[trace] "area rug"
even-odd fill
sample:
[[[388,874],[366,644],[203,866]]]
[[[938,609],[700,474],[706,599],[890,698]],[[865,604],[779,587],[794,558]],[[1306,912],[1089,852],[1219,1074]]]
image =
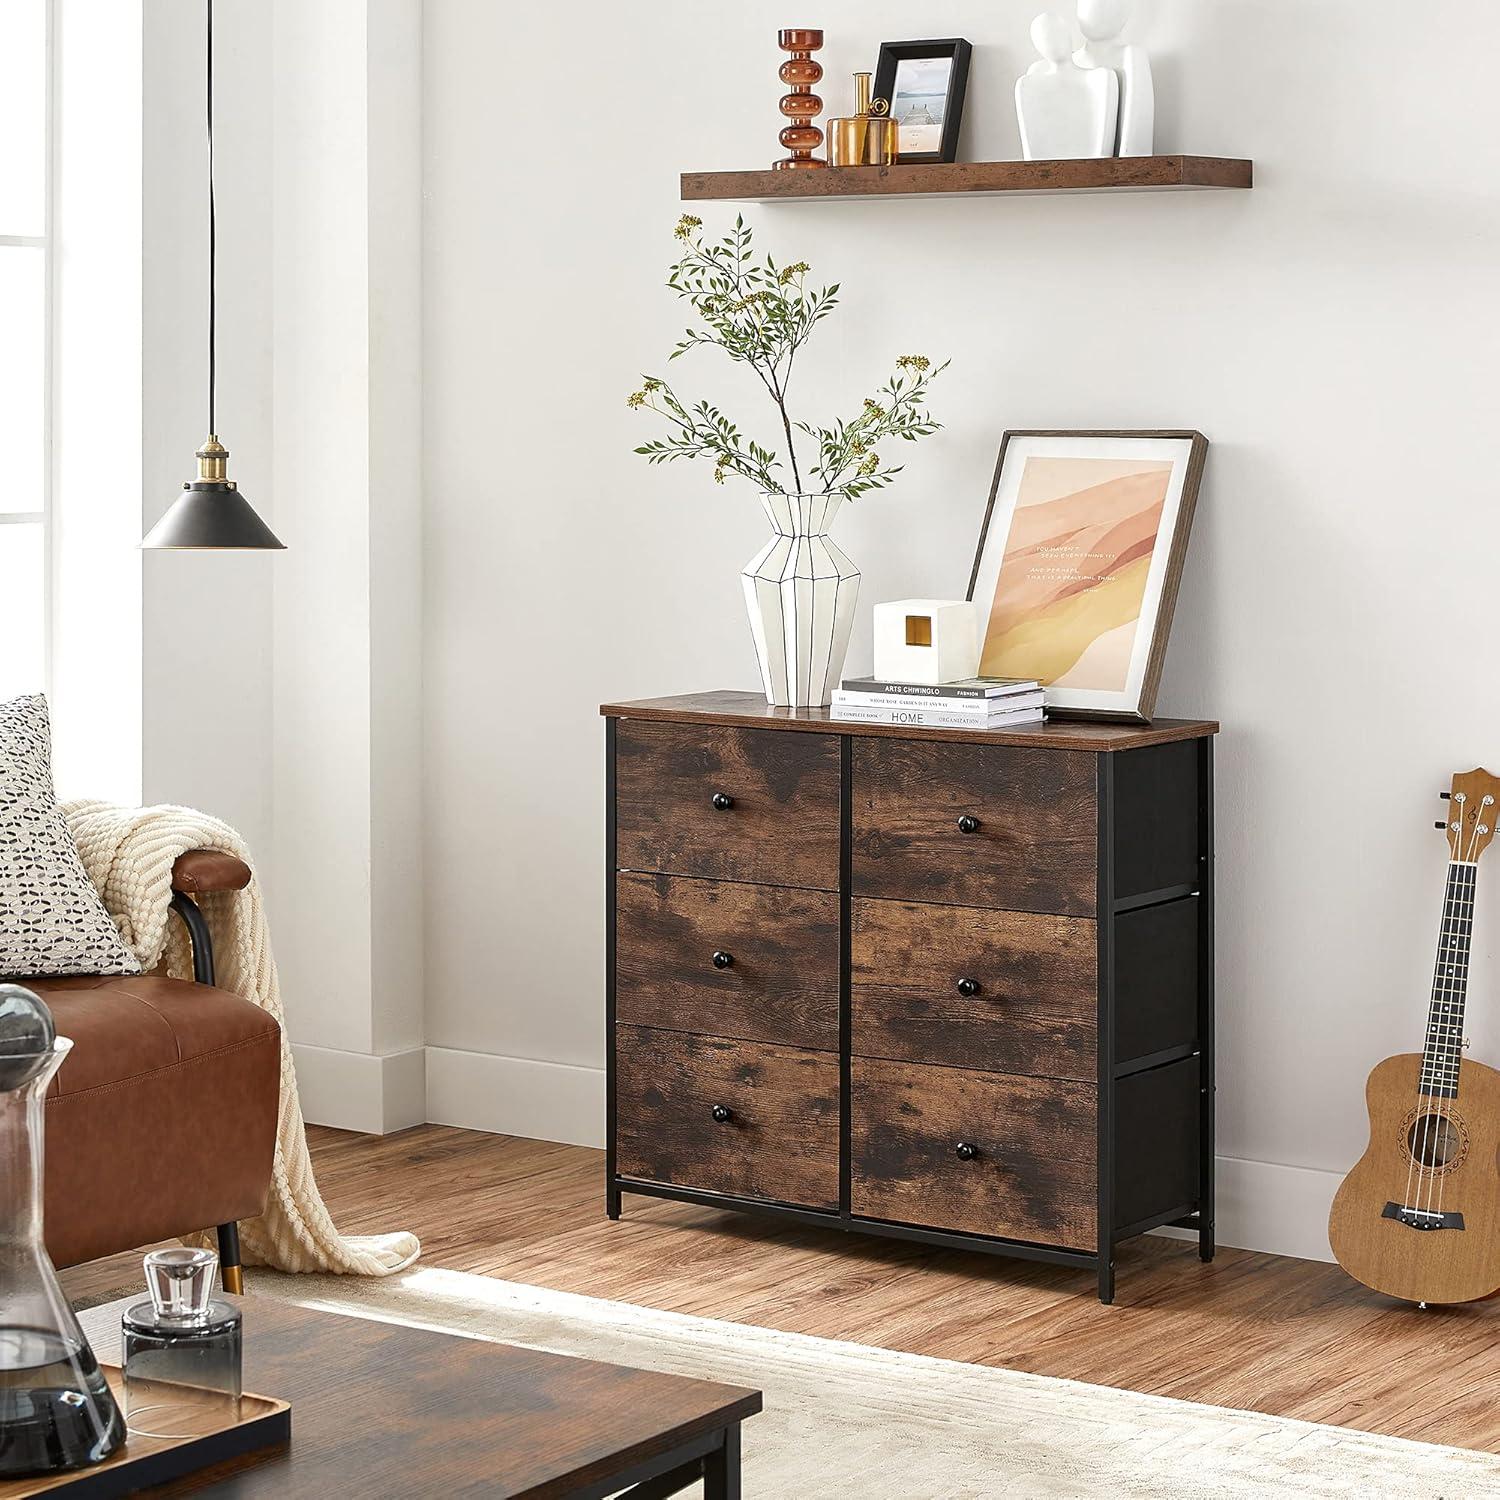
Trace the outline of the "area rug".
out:
[[[324,1309],[638,1367],[760,1388],[766,1409],[743,1426],[744,1492],[748,1500],[889,1497],[905,1500],[977,1500],[981,1497],[1224,1497],[1317,1496],[1443,1500],[1500,1494],[1500,1457],[1018,1372],[969,1365],[728,1322],[666,1312],[439,1269],[419,1269],[380,1281],[256,1272],[250,1293]]]

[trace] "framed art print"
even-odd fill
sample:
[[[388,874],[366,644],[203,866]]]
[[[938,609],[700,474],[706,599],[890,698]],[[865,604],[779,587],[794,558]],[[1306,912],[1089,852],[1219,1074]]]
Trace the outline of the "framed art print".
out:
[[[887,101],[890,117],[897,122],[898,160],[901,164],[955,162],[971,53],[970,43],[960,38],[881,43],[874,85],[875,99]]]
[[[1195,431],[1154,432],[1008,432],[1004,435],[967,596],[981,608],[981,676],[1037,678],[1045,685],[1048,710],[1064,716],[1151,719],[1207,448],[1207,439]]]

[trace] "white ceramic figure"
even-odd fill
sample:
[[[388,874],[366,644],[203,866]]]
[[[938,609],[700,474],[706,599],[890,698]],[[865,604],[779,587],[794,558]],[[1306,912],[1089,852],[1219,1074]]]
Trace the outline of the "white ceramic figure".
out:
[[[1119,111],[1119,79],[1113,68],[1080,68],[1070,55],[1073,39],[1070,23],[1054,13],[1042,13],[1033,23],[1030,35],[1042,58],[1016,85],[1016,103],[1025,160],[1108,157],[1114,155]]]
[[[1121,157],[1152,156],[1154,147],[1154,86],[1148,52],[1139,45],[1123,45],[1119,40],[1130,17],[1130,0],[1078,0],[1078,18],[1086,43],[1073,56],[1079,67],[1114,70],[1120,85],[1119,126],[1115,153]]]

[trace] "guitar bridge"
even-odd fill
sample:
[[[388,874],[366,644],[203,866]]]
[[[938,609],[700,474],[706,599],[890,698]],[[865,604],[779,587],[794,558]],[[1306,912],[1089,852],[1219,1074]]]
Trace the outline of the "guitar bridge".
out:
[[[1439,1212],[1415,1208],[1389,1201],[1382,1211],[1382,1217],[1396,1220],[1412,1228],[1425,1231],[1447,1229],[1463,1230],[1465,1226],[1462,1212]]]

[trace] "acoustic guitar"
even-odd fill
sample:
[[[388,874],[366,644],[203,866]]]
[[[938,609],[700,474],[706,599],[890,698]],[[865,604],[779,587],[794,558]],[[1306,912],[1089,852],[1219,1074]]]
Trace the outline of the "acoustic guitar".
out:
[[[1464,1018],[1478,860],[1495,835],[1500,781],[1481,769],[1453,777],[1448,818],[1436,825],[1446,831],[1450,856],[1424,1051],[1387,1058],[1370,1073],[1366,1088],[1371,1143],[1340,1187],[1330,1213],[1329,1236],[1336,1259],[1350,1275],[1376,1291],[1417,1303],[1460,1303],[1489,1297],[1500,1290],[1500,1072],[1464,1057]]]

